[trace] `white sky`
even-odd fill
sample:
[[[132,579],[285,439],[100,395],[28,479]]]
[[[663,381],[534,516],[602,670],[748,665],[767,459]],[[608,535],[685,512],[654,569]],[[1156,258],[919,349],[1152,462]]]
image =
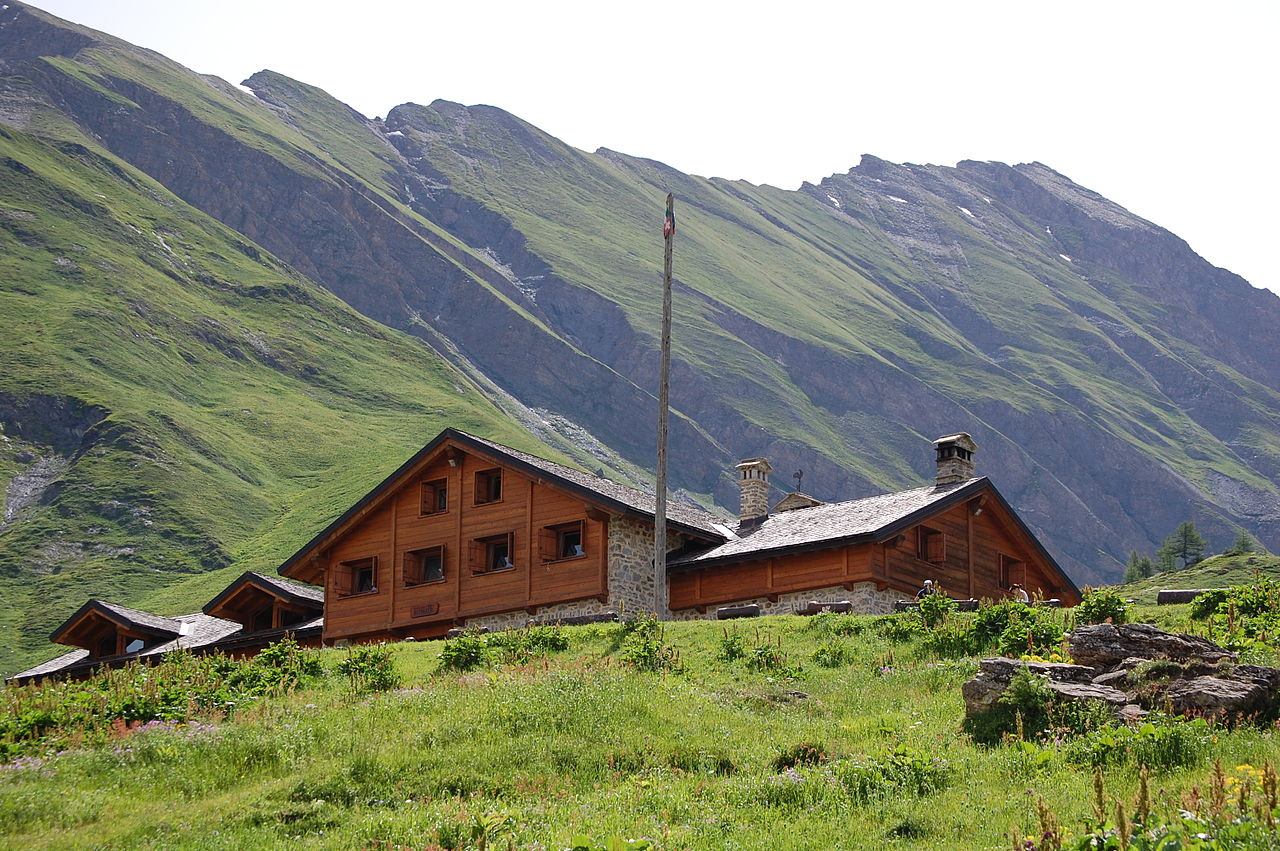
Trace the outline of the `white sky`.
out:
[[[318,86],[371,117],[405,101],[428,103],[436,98],[500,106],[579,149],[604,147],[659,160],[685,172],[794,187],[855,166],[863,152],[896,162],[953,164],[959,160],[1040,161],[1187,240],[1206,259],[1280,293],[1280,262],[1271,248],[1280,190],[1276,162],[1280,69],[1280,2],[1149,0],[842,2],[546,0],[302,2],[290,0],[35,0],[38,7],[162,53],[194,70],[237,82],[265,67]]]

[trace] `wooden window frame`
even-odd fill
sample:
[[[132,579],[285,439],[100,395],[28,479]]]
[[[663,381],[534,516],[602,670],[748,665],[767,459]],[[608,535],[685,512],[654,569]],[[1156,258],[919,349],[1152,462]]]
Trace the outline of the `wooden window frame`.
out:
[[[473,496],[473,501],[476,506],[495,504],[502,502],[504,493],[503,482],[503,468],[492,468],[475,472],[475,488]],[[493,483],[496,482],[496,489]]]
[[[916,558],[921,561],[936,565],[946,564],[946,534],[940,530],[921,525],[917,529],[918,536]]]
[[[1025,561],[999,552],[997,558],[998,584],[1001,589],[1008,590],[1014,584],[1024,584],[1022,576],[1015,578],[1014,572],[1025,573]]]
[[[579,559],[588,557],[585,548],[586,538],[585,521],[580,520],[543,527],[539,542],[540,557],[543,563],[549,563]],[[565,538],[570,535],[576,535],[578,548],[581,552],[565,555]]]
[[[421,496],[419,516],[427,516],[446,513],[449,509],[448,478],[441,478],[422,482],[421,488]]]
[[[486,536],[472,540],[470,566],[473,575],[484,575],[505,572],[516,569],[515,560],[515,532],[507,532],[502,534]],[[510,566],[494,566],[500,557],[494,552],[497,547],[505,547],[505,559],[510,562]]]
[[[378,556],[373,556],[339,562],[335,586],[335,595],[341,597],[348,597],[379,593],[378,578]],[[367,570],[371,571],[371,588],[359,590],[359,575]]]
[[[442,545],[429,547],[406,551],[404,555],[403,574],[403,587],[419,587],[425,585],[440,584],[446,582],[446,547]],[[440,575],[436,578],[426,578],[425,571],[425,558],[431,555],[437,555],[439,559],[439,569]],[[416,578],[411,578],[412,574],[416,574]]]

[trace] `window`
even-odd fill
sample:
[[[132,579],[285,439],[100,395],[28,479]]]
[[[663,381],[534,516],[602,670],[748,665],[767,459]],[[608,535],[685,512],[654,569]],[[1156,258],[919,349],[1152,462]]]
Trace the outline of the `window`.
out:
[[[474,503],[479,505],[497,502],[502,499],[502,469],[497,469],[476,472],[475,496]]]
[[[582,521],[546,527],[542,530],[539,547],[542,560],[546,562],[585,557],[584,525]]]
[[[142,639],[133,639],[126,645],[124,649],[126,653],[135,653],[140,651],[145,648],[145,641]]]
[[[448,505],[447,482],[446,478],[423,482],[422,486],[420,515],[427,515],[447,512]]]
[[[1025,566],[1023,561],[1001,554],[997,557],[999,561],[998,572],[998,583],[1000,588],[1007,589],[1014,583],[1023,584],[1025,577]]]
[[[487,573],[512,569],[516,566],[513,561],[514,551],[514,534],[509,533],[473,540],[471,558],[471,568],[474,573]]]
[[[444,547],[438,546],[419,550],[410,551],[405,554],[404,573],[404,586],[409,587],[430,583],[444,582]]]
[[[340,562],[335,579],[335,591],[340,596],[377,592],[377,557],[369,557],[362,559]]]
[[[110,635],[102,638],[98,642],[95,655],[98,657],[107,657],[116,655],[118,646],[117,636],[113,633]]]
[[[274,623],[273,612],[273,606],[267,605],[252,616],[249,631],[254,632],[271,629]]]
[[[946,559],[945,534],[940,531],[921,525],[918,529],[918,546],[917,557],[921,560],[936,564],[944,563]]]

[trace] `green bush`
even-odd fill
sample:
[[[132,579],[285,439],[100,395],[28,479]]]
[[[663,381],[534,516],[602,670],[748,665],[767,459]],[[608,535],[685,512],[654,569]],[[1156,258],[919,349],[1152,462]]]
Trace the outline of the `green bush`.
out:
[[[664,632],[660,622],[651,615],[639,617],[619,624],[622,639],[619,654],[622,660],[636,669],[650,672],[679,671],[683,668],[677,649],[664,643]]]
[[[391,647],[384,644],[356,645],[348,649],[346,658],[339,662],[336,672],[348,678],[352,692],[359,693],[385,691],[397,688],[401,683],[401,678],[395,668]]]
[[[492,659],[488,644],[483,635],[472,633],[466,633],[446,640],[439,656],[438,670],[465,672],[476,668],[489,665]]]
[[[1148,720],[1136,728],[1113,724],[1109,724],[1088,732],[1068,742],[1064,749],[1067,760],[1076,765],[1091,767],[1126,765],[1137,765],[1163,769],[1182,767],[1197,764],[1204,756],[1212,731],[1205,719],[1180,720],[1156,718]]]
[[[813,652],[811,657],[815,663],[824,668],[837,668],[848,664],[854,659],[854,654],[851,648],[843,642],[835,638],[831,638],[818,646]]]
[[[1086,589],[1080,604],[1074,610],[1078,622],[1089,624],[1099,624],[1109,621],[1115,624],[1126,623],[1128,605],[1118,591],[1112,588]]]
[[[747,653],[743,636],[738,631],[736,627],[726,627],[718,643],[717,658],[722,661],[730,662],[745,658]]]
[[[955,601],[945,594],[939,593],[925,595],[920,600],[915,611],[922,621],[925,628],[931,629],[942,623],[953,612],[958,608]]]
[[[812,617],[807,625],[807,629],[838,636],[847,636],[860,635],[867,626],[867,619],[853,614],[826,611],[818,613]]]
[[[1206,620],[1212,615],[1217,614],[1224,606],[1228,598],[1229,589],[1213,589],[1197,595],[1190,603],[1190,616],[1197,620]]]
[[[819,742],[804,741],[790,746],[784,749],[776,755],[771,764],[775,771],[780,771],[799,766],[810,766],[822,764],[830,760],[831,756],[823,743]]]
[[[887,640],[894,643],[903,643],[919,637],[924,631],[923,623],[920,618],[916,617],[910,613],[901,613],[878,617],[872,621],[872,629]]]

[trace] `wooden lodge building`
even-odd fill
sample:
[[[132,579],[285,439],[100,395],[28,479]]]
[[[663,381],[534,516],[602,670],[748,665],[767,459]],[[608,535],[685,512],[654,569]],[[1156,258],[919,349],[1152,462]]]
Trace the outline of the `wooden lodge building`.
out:
[[[19,684],[47,677],[84,678],[101,667],[116,667],[135,659],[155,659],[179,647],[196,653],[221,652],[237,657],[252,655],[289,633],[304,646],[320,644],[323,622],[323,589],[247,571],[198,612],[170,618],[96,599],[87,602],[51,635],[51,641],[76,648],[43,664],[15,675],[8,680]]]
[[[499,629],[573,617],[653,611],[653,495],[448,428],[281,566],[283,576],[325,587],[324,641],[441,636],[454,627]],[[954,598],[1003,598],[1015,582],[1033,594],[1075,605],[1081,594],[986,477],[974,477],[974,442],[958,433],[935,441],[938,475],[933,485],[830,505],[796,492],[768,508],[768,460],[752,459],[736,465],[742,498],[739,521],[733,529],[715,515],[681,504],[668,508],[668,609],[662,617],[680,619],[714,616],[714,608],[755,603],[766,613],[793,612],[811,600],[851,601],[855,612],[885,613],[929,579]]]
[[[455,627],[497,629],[575,618],[655,610],[653,555],[655,496],[460,431],[448,428],[280,566],[284,581],[247,572],[198,613],[169,619],[94,599],[56,630],[51,639],[78,649],[12,678],[20,682],[51,675],[82,675],[100,666],[161,654],[177,647],[249,655],[289,631],[305,643],[441,637]],[[986,477],[974,477],[974,443],[966,433],[934,440],[938,473],[932,485],[833,504],[793,492],[770,508],[767,459],[749,459],[736,465],[742,506],[736,525],[687,504],[668,504],[668,605],[660,616],[671,619],[714,617],[717,608],[757,604],[763,613],[795,612],[811,601],[849,601],[855,613],[882,613],[915,594],[927,578],[951,597],[1000,599],[1015,582],[1032,594],[1078,604],[1080,592]]]

